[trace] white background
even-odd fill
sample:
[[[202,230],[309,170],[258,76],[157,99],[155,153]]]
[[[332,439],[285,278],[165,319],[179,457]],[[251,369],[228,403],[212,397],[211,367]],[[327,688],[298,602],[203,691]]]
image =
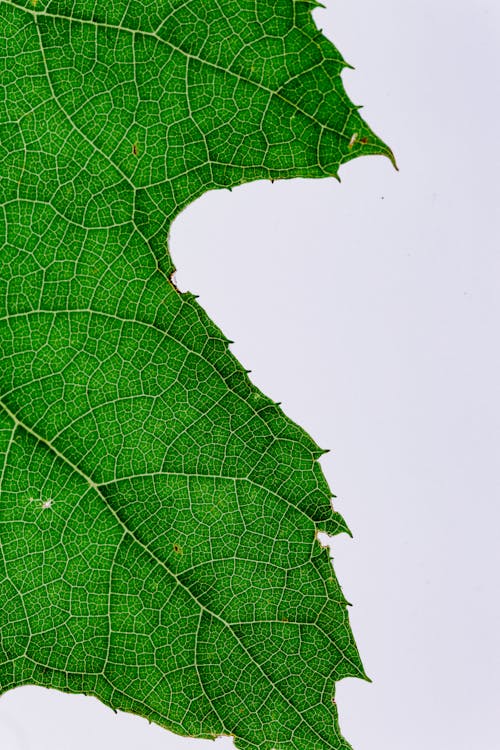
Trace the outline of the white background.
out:
[[[203,306],[232,340],[234,354],[253,372],[252,379],[331,452],[321,462],[356,538],[334,540],[335,567],[352,608],[351,621],[372,684],[348,679],[337,687],[342,730],[357,750],[496,750],[500,749],[499,702],[499,450],[500,444],[499,349],[500,9],[497,0],[327,0],[328,9],[314,11],[318,23],[356,69],[343,75],[352,100],[364,104],[366,121],[393,147],[401,170],[397,174],[384,158],[359,159],[341,169],[342,185],[331,180],[249,184],[232,192],[209,193],[186,210],[173,227],[171,243],[180,288],[197,292]],[[0,745],[3,750],[137,750],[201,750],[213,747],[206,741],[181,739],[136,717],[114,714],[94,699],[23,687],[0,699]],[[227,738],[216,742],[219,750],[233,746]]]

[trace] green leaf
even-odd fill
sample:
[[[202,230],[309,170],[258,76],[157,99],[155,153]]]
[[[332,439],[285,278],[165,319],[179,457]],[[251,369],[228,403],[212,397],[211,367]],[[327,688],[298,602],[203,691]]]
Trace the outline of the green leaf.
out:
[[[199,737],[232,734],[239,749],[319,750],[349,748],[340,734],[334,700],[335,680],[364,674],[348,623],[345,601],[317,532],[345,532],[345,522],[331,507],[331,495],[317,461],[322,450],[254,386],[228,349],[228,342],[190,294],[180,294],[169,278],[174,268],[167,249],[168,229],[181,209],[205,191],[263,178],[336,176],[339,165],[360,154],[391,154],[348,100],[339,77],[345,64],[337,50],[318,32],[310,13],[315,4],[296,0],[24,0],[0,3],[0,203],[1,207],[0,322],[0,693],[25,683],[93,694],[114,708],[134,712],[179,733]]]

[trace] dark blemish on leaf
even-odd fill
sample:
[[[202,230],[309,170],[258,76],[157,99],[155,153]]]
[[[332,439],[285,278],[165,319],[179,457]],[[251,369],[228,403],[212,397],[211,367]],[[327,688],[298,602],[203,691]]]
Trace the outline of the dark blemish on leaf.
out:
[[[137,142],[134,142],[132,146],[132,152],[136,157],[138,154],[138,146]]]
[[[363,137],[360,141],[361,144],[366,145],[368,143],[368,139],[365,135],[365,137]]]
[[[175,553],[180,554],[182,554],[182,549],[179,544],[175,543],[174,542],[173,548]]]
[[[177,286],[176,281],[176,279],[175,270],[170,274],[169,279],[169,281],[176,291],[178,292],[180,291]]]

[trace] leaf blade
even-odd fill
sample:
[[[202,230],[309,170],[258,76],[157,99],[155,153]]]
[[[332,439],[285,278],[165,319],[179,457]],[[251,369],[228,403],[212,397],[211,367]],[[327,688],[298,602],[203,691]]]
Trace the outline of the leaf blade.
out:
[[[334,47],[316,32],[307,3],[238,3],[230,3],[92,4],[1,2],[2,29],[0,60],[15,63],[0,110],[0,157],[5,169],[0,188],[3,221],[0,383],[3,427],[0,533],[3,563],[0,692],[30,682],[94,695],[112,707],[135,712],[183,734],[206,737],[232,733],[239,748],[348,748],[340,733],[333,695],[335,679],[364,673],[348,622],[345,602],[325,550],[317,543],[316,532],[340,533],[348,528],[331,506],[331,494],[317,462],[321,452],[314,442],[253,386],[228,349],[227,341],[190,294],[181,295],[166,278],[173,268],[165,243],[169,226],[179,211],[208,188],[231,187],[251,179],[336,175],[340,164],[362,153],[391,153],[364,123],[344,92],[339,75],[345,64]]]

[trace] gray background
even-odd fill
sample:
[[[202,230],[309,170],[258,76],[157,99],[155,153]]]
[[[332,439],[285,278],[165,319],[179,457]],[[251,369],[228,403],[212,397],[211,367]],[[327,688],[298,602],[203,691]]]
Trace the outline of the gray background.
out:
[[[342,186],[333,180],[251,184],[233,191],[208,194],[186,210],[172,228],[171,243],[180,288],[198,292],[201,303],[234,343],[232,350],[252,373],[253,382],[273,398],[323,446],[333,449],[321,462],[355,537],[334,540],[335,567],[352,608],[351,620],[372,684],[348,679],[337,687],[343,732],[358,750],[494,750],[500,748],[499,721],[499,462],[500,430],[498,326],[499,320],[499,88],[500,10],[497,0],[327,0],[328,9],[314,11],[319,25],[357,69],[343,74],[351,99],[364,104],[367,122],[394,148],[401,171],[398,175],[383,158],[361,159],[342,168]],[[93,699],[23,687],[0,698],[0,746],[5,750],[203,749],[213,744],[176,737],[136,717],[116,715]],[[230,739],[217,740],[219,750],[232,747]]]

